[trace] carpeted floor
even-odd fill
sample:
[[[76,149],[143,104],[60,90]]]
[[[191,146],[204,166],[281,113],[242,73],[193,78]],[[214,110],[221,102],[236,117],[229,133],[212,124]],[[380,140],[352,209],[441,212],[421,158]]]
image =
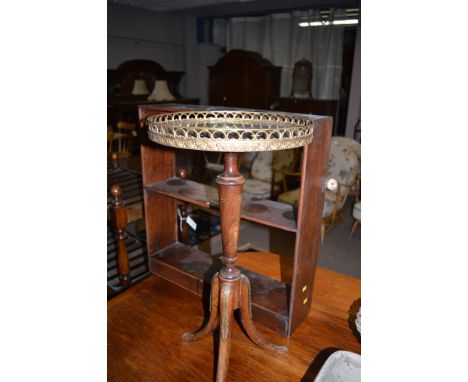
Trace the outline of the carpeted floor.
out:
[[[328,232],[325,237],[324,243],[319,252],[318,265],[325,268],[357,278],[361,278],[361,226],[359,225],[352,237],[348,238],[351,227],[353,221],[351,213],[352,206],[351,201],[347,201],[344,212],[345,218],[344,223],[338,222],[333,229]]]

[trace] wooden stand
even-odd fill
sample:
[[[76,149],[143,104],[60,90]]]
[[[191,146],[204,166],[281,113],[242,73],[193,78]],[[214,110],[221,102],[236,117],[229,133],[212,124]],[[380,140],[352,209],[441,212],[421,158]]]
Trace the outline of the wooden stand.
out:
[[[219,197],[223,251],[223,268],[215,274],[212,280],[211,297],[210,304],[211,308],[209,320],[205,327],[194,333],[184,333],[183,338],[187,341],[194,341],[206,336],[216,329],[218,322],[220,322],[220,337],[217,373],[216,381],[224,381],[226,377],[229,359],[231,336],[231,328],[234,309],[240,309],[243,326],[249,337],[254,343],[266,349],[282,353],[287,352],[287,347],[274,345],[265,340],[257,331],[252,321],[250,296],[250,284],[248,278],[240,273],[235,264],[237,257],[237,251],[243,183],[244,179],[237,167],[238,154],[227,152],[224,156],[224,172],[216,177],[219,191]]]
[[[263,323],[289,337],[305,318],[310,310],[313,283],[319,246],[323,204],[323,196],[330,144],[332,119],[328,117],[314,117],[314,139],[304,147],[301,174],[301,187],[297,212],[290,205],[268,200],[250,200],[242,197],[243,176],[237,171],[237,154],[225,153],[224,172],[217,177],[218,189],[187,180],[175,177],[175,149],[153,143],[147,137],[145,121],[149,115],[190,110],[198,110],[196,106],[186,107],[179,105],[166,105],[139,106],[140,136],[143,140],[141,149],[148,253],[150,257],[150,268],[155,274],[200,295],[208,289],[211,281],[211,301],[210,316],[207,325],[197,332],[184,334],[184,340],[193,341],[209,334],[220,324],[221,333],[217,376],[218,380],[225,380],[230,346],[232,315],[234,310],[240,309],[243,325],[248,335],[256,345],[281,353],[288,350],[284,347],[271,344],[258,334],[252,320]],[[296,234],[292,281],[291,285],[271,279],[261,274],[237,268],[236,261],[240,218]],[[220,208],[223,252],[223,266],[219,268],[213,258],[196,247],[192,248],[177,241],[177,221],[176,200],[187,202],[203,208]],[[209,110],[220,109],[213,107]]]

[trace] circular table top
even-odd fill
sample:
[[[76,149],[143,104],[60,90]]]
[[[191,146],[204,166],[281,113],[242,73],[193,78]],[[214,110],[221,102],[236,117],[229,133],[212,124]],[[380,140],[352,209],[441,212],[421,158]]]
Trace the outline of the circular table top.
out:
[[[228,152],[238,152],[269,151],[295,148],[306,145],[313,140],[314,122],[316,118],[305,115],[263,111],[250,111],[228,110],[221,111],[205,110],[197,110],[153,115],[147,118],[149,140],[160,144],[173,147],[196,150]]]

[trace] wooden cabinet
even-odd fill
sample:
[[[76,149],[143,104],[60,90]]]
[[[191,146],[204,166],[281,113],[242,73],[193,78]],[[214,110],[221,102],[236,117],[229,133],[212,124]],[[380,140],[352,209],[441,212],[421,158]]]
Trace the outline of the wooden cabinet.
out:
[[[336,134],[336,128],[338,120],[338,100],[323,100],[308,98],[303,98],[283,97],[274,100],[271,105],[271,109],[280,111],[298,113],[320,115],[333,117],[333,133]]]
[[[267,60],[262,57],[257,53],[240,50],[231,50],[214,65],[209,67],[209,85],[210,105],[217,106],[225,106],[246,108],[269,109],[273,100],[279,97],[281,76],[281,67],[274,66]]]
[[[179,92],[179,84],[185,72],[177,71],[166,71],[159,63],[148,60],[130,60],[123,62],[116,70],[108,69],[107,74],[107,87],[108,91],[107,98],[107,116],[108,124],[115,127],[118,121],[122,120],[132,122],[137,122],[137,109],[139,104],[154,104],[159,102],[147,100],[148,96],[152,93],[156,80],[163,80],[167,82],[168,89],[175,98],[172,102],[186,104],[198,104],[200,99],[192,98],[183,98]],[[133,95],[132,91],[135,79],[141,79],[145,81],[149,93],[144,95]],[[161,103],[167,103],[167,101],[162,101]]]
[[[320,229],[322,217],[325,177],[328,165],[331,135],[331,117],[317,117],[314,127],[314,140],[304,147],[301,174],[301,189],[297,211],[291,205],[264,199],[242,198],[241,219],[292,233],[295,237],[292,282],[288,283],[274,280],[262,274],[242,269],[242,273],[248,277],[251,283],[252,318],[289,337],[306,317],[311,307],[314,278],[320,242]],[[202,250],[200,246],[191,247],[178,241],[177,203],[182,201],[204,209],[219,210],[218,192],[217,188],[176,177],[176,149],[156,144],[148,139],[145,121],[147,117],[156,114],[182,111],[207,109],[201,106],[168,105],[140,105],[139,109],[143,184],[149,265],[152,272],[199,295],[209,295],[210,281],[212,277],[221,267],[221,261]],[[211,107],[211,111],[223,108]]]

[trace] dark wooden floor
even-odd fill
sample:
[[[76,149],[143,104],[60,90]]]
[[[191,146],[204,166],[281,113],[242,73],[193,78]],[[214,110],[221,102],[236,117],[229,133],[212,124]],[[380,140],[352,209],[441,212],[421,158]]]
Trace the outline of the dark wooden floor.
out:
[[[121,382],[134,381],[213,381],[215,374],[218,333],[195,343],[185,343],[181,336],[183,332],[198,329],[204,319],[203,304],[201,298],[154,275],[108,302],[108,380]],[[360,353],[360,339],[351,322],[351,318],[360,306],[360,280],[319,268],[317,268],[312,307],[307,318],[290,339],[261,325],[257,325],[258,330],[269,340],[279,344],[289,346],[289,352],[282,355],[274,355],[255,346],[244,334],[238,324],[234,325],[232,345],[228,374],[228,381],[312,381],[328,356],[335,350],[341,349]],[[239,255],[238,265],[257,271],[278,279],[288,277],[288,273],[279,268],[281,262],[268,254]]]

